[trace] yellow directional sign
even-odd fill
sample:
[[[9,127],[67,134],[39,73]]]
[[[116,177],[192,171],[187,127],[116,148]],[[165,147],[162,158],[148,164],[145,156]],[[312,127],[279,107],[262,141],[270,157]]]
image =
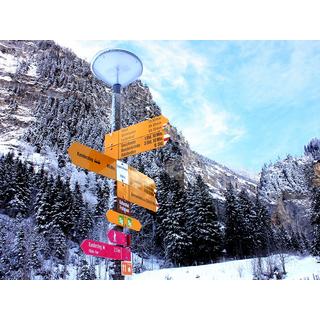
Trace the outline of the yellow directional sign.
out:
[[[143,174],[135,169],[120,161],[118,161],[100,152],[90,148],[78,142],[73,142],[69,148],[68,152],[72,162],[76,165],[80,167],[97,173],[111,179],[117,180],[117,197],[118,197],[148,209],[154,212],[158,210],[157,200],[155,196],[156,190],[156,186],[154,180]]]
[[[142,226],[141,227],[141,223],[136,219],[131,217],[117,212],[113,210],[108,210],[107,214],[106,212],[106,217],[108,221],[117,225],[131,229],[136,231],[140,231]]]
[[[122,159],[137,154],[159,148],[165,145],[167,141],[168,135],[165,128],[168,123],[168,119],[161,115],[159,116],[119,130],[105,136],[105,154],[106,154],[116,159]]]
[[[78,142],[73,142],[68,149],[68,153],[71,159],[72,163],[82,168],[95,172],[108,178],[116,180],[116,160],[98,151],[88,147]]]
[[[145,193],[150,196],[154,197],[155,195],[156,189],[156,185],[153,179],[152,179],[138,171],[132,167],[129,166],[128,171],[129,183],[130,187],[137,189],[140,191]]]
[[[163,130],[168,123],[168,119],[162,115],[143,121],[131,126],[126,127],[105,136],[111,136],[111,140],[110,140],[113,144],[117,144],[126,142]]]
[[[121,182],[117,181],[117,197],[121,198],[140,206],[150,210],[154,212],[157,212],[158,208],[158,204],[156,198],[154,194],[152,195],[142,191],[129,185],[127,185]]]

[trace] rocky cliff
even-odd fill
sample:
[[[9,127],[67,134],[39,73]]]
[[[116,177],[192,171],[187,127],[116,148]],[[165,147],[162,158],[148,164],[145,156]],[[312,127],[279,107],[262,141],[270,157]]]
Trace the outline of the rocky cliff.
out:
[[[102,150],[104,136],[110,129],[111,90],[93,76],[90,71],[89,64],[76,56],[73,52],[59,46],[52,41],[0,41],[0,101],[1,133],[0,138],[1,150],[5,152],[10,149],[23,154],[32,152],[43,155],[53,151],[59,158],[61,163],[69,162],[66,151],[72,141],[76,140],[98,150]],[[235,185],[237,189],[245,188],[253,194],[256,190],[257,182],[242,176],[215,162],[192,151],[183,136],[175,128],[171,127],[171,140],[165,149],[154,151],[129,159],[130,164],[138,164],[149,176],[156,176],[157,168],[162,168],[180,181],[181,185],[193,181],[196,175],[200,174],[208,185],[213,196],[218,199],[223,200],[226,186],[229,182]],[[127,126],[157,115],[161,114],[160,107],[153,101],[151,93],[146,85],[137,81],[122,91],[122,126]]]

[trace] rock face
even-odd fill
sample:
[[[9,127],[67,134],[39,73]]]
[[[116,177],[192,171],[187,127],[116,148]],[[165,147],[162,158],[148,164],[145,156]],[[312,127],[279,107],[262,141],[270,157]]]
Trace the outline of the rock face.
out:
[[[296,158],[289,156],[285,159],[264,167],[262,170],[260,183],[258,187],[258,193],[271,209],[272,221],[276,224],[283,224],[285,227],[290,225],[294,228],[307,234],[311,233],[310,217],[311,207],[311,178],[310,173],[313,167],[313,159],[308,155],[300,158]]]
[[[72,141],[76,140],[98,150],[102,150],[104,136],[110,129],[111,90],[93,76],[90,71],[89,64],[70,51],[57,45],[52,41],[0,41],[0,105],[1,129],[0,142],[2,150],[14,149],[23,154],[23,149],[27,146],[33,147],[36,153],[45,152],[49,149],[65,161],[69,161],[66,151]],[[157,150],[130,158],[128,163],[137,164],[146,174],[155,177],[159,168],[164,169],[169,175],[178,179],[181,185],[185,185],[195,179],[196,175],[200,174],[208,185],[213,196],[223,202],[224,192],[228,183],[232,183],[237,189],[245,188],[252,194],[256,193],[257,182],[242,176],[223,166],[192,151],[183,136],[179,134],[176,128],[171,127],[171,140],[163,150]],[[155,103],[147,86],[137,81],[122,91],[122,127],[128,126],[160,114],[161,110]]]

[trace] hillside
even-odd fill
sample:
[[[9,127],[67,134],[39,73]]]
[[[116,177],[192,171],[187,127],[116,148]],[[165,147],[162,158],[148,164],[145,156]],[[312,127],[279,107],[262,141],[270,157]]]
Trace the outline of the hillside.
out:
[[[75,166],[70,161],[67,150],[74,140],[97,150],[103,150],[104,135],[110,131],[111,89],[93,77],[88,63],[69,50],[61,47],[52,41],[0,41],[0,191],[0,239],[1,245],[0,278],[19,279],[23,278],[68,279],[68,273],[79,279],[95,279],[111,266],[103,259],[84,256],[79,248],[81,241],[86,238],[107,242],[106,231],[111,227],[104,217],[111,204],[109,180]],[[190,149],[188,142],[177,128],[170,126],[171,139],[163,148],[127,158],[127,163],[156,181],[159,210],[155,216],[143,208],[133,206],[132,213],[141,223],[143,227],[139,233],[132,233],[132,251],[136,259],[148,260],[151,256],[163,262],[161,267],[206,264],[226,259],[244,258],[276,253],[305,254],[310,253],[311,227],[311,196],[310,173],[314,159],[309,153],[300,158],[289,157],[261,168],[260,183],[197,153]],[[122,128],[161,114],[161,108],[154,101],[147,84],[137,81],[122,91]],[[136,272],[144,271],[138,265]]]
[[[0,143],[2,150],[16,150],[24,154],[30,147],[34,147],[34,151],[41,154],[50,150],[67,161],[66,150],[72,141],[76,140],[98,150],[102,150],[104,134],[110,131],[111,90],[94,78],[87,62],[75,56],[70,50],[62,48],[51,41],[0,41],[0,106],[1,130]],[[150,162],[156,162],[161,166],[173,177],[177,178],[182,184],[192,180],[197,174],[201,175],[210,188],[212,194],[215,198],[223,199],[226,186],[229,182],[233,183],[239,190],[243,187],[255,193],[256,181],[239,175],[227,168],[192,151],[183,136],[177,132],[176,128],[172,127],[170,152],[155,151],[150,153]],[[161,110],[155,103],[147,86],[138,81],[123,90],[122,111],[122,127],[127,126],[160,114]],[[139,155],[131,161],[138,161]]]

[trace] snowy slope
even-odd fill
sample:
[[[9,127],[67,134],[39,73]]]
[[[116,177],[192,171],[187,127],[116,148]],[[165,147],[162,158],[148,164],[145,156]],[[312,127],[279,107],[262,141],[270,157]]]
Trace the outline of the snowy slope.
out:
[[[162,269],[151,271],[146,271],[142,273],[133,275],[132,280],[253,280],[253,266],[257,259],[246,259],[244,260],[237,260],[207,265],[188,267]],[[320,279],[320,263],[317,263],[314,257],[309,256],[303,257],[289,255],[285,259],[286,263],[285,266],[287,273],[285,280],[312,280],[317,278]],[[266,257],[263,261],[266,267],[267,261],[273,263],[280,263],[280,258],[277,256],[273,256],[268,260]]]

